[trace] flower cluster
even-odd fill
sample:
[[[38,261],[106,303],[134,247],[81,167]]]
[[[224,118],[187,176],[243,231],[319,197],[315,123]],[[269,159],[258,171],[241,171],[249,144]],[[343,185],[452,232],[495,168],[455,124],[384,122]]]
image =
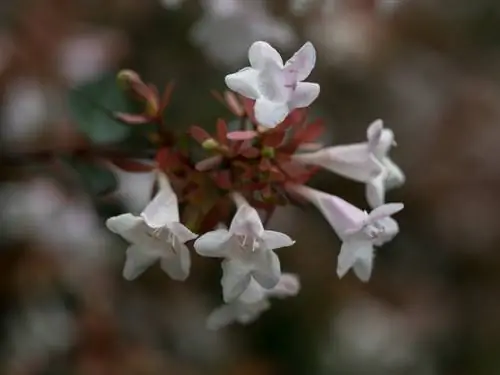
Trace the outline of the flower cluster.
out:
[[[156,91],[131,72],[123,72],[118,76],[146,105],[142,115],[120,113],[115,116],[125,123],[136,125],[149,122],[158,123],[156,162],[153,168],[157,177],[157,193],[138,217],[129,213],[108,219],[107,227],[129,242],[123,274],[126,279],[133,280],[158,261],[163,271],[175,280],[184,280],[189,276],[191,265],[191,248],[202,257],[221,258],[222,276],[221,282],[224,305],[218,308],[208,317],[207,326],[216,329],[234,322],[245,324],[251,322],[270,306],[269,298],[292,296],[299,292],[300,284],[297,276],[282,272],[279,258],[274,250],[292,246],[295,242],[288,235],[265,229],[265,223],[278,206],[307,201],[317,207],[342,241],[337,268],[338,277],[343,277],[351,268],[362,281],[369,281],[373,268],[374,248],[392,240],[399,230],[398,224],[391,216],[403,209],[403,203],[385,203],[385,191],[403,185],[405,178],[403,172],[389,157],[390,148],[395,144],[393,132],[379,120],[368,126],[366,142],[322,148],[315,142],[324,128],[320,121],[308,122],[306,109],[319,95],[320,85],[305,81],[313,70],[316,60],[316,50],[309,41],[285,63],[278,52],[266,42],[253,43],[249,51],[250,66],[226,77],[226,84],[233,91],[215,95],[239,118],[235,129],[222,118],[216,125],[216,134],[212,135],[200,126],[192,126],[187,135],[199,144],[204,157],[195,157],[193,144],[179,140],[164,124],[162,113],[168,102],[169,89],[161,101]],[[336,196],[312,189],[305,184],[322,168],[366,185],[366,200],[373,210],[369,213]],[[146,165],[122,161],[121,166],[129,166],[131,170],[147,169]],[[258,209],[266,214],[263,222]]]

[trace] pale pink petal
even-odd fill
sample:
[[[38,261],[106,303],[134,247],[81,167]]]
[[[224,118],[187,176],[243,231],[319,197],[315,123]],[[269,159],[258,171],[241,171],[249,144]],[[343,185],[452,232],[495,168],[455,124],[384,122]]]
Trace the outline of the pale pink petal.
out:
[[[320,90],[320,85],[316,83],[304,82],[300,82],[294,91],[288,104],[290,109],[303,108],[310,106],[315,99],[319,96]]]
[[[306,42],[287,62],[285,66],[285,70],[290,74],[295,77],[295,82],[300,82],[308,78],[312,71],[315,65],[316,61],[316,50],[311,42]]]
[[[285,76],[281,68],[269,62],[263,69],[259,71],[258,80],[258,88],[260,93],[268,100],[276,102],[284,102],[288,101],[293,90],[291,87],[287,87]]]
[[[288,274],[284,273],[286,274],[282,274],[278,283],[273,289],[266,291],[266,295],[271,297],[275,297],[282,298],[297,295],[300,290],[301,284],[300,286],[300,281],[297,275],[292,274]]]
[[[160,228],[171,222],[178,222],[179,220],[178,201],[175,193],[169,183],[163,184],[159,191],[152,201],[147,205],[141,215],[149,226],[155,228]]]
[[[371,276],[373,268],[374,256],[374,251],[373,247],[369,246],[364,247],[359,249],[357,253],[357,258],[353,266],[353,270],[355,274],[360,280],[364,282],[368,282]]]
[[[385,203],[385,179],[386,173],[385,171],[375,178],[371,179],[366,185],[366,198],[369,205],[373,208],[381,206]]]
[[[372,223],[376,221],[380,220],[384,218],[389,217],[400,211],[404,208],[404,204],[402,203],[388,203],[390,204],[385,204],[378,207],[371,211],[368,218],[368,222]]]
[[[286,102],[275,102],[268,100],[264,98],[259,98],[255,103],[254,112],[255,110],[255,116],[258,123],[267,128],[273,128],[285,120],[289,113],[289,108]]]
[[[240,301],[246,304],[250,304],[255,303],[261,300],[265,297],[264,288],[252,278],[249,285],[245,291],[239,296],[238,301]]]
[[[257,131],[247,130],[245,131],[233,131],[228,133],[227,136],[228,139],[234,141],[241,141],[250,140],[254,139],[257,135]]]
[[[201,236],[195,241],[194,246],[197,253],[202,256],[211,257],[224,257],[229,256],[229,242],[231,238],[231,234],[225,229],[221,229],[209,232]]]
[[[229,231],[233,234],[245,236],[250,236],[254,238],[259,237],[263,234],[264,230],[260,217],[258,213],[254,208],[247,204],[242,204],[238,209],[231,223]]]
[[[252,275],[259,284],[266,289],[270,289],[276,286],[280,279],[281,273],[280,262],[278,257],[273,251],[265,250],[259,253],[255,262],[255,268],[252,273]]]
[[[355,206],[336,196],[330,195],[320,197],[318,207],[329,223],[340,238],[342,239],[354,229],[358,228],[363,224],[367,217],[366,213]]]
[[[177,238],[181,243],[184,243],[192,240],[198,237],[198,235],[194,233],[185,226],[182,224],[178,222],[172,222],[167,225],[170,230]]]
[[[186,280],[189,275],[191,264],[190,252],[186,245],[182,244],[176,244],[175,248],[165,254],[161,259],[161,266],[162,270],[168,274],[173,280],[182,281]]]
[[[222,265],[223,275],[221,281],[223,292],[223,300],[228,303],[235,300],[237,298],[246,290],[251,280],[250,270],[247,268],[240,262],[236,260],[223,260]]]
[[[383,121],[379,119],[375,121],[368,127],[367,132],[368,146],[371,151],[374,152],[377,148],[381,140],[383,129]]]
[[[275,64],[280,67],[283,67],[283,61],[278,51],[271,46],[267,43],[262,41],[257,41],[250,47],[249,52],[249,59],[251,66],[255,69],[259,70],[263,69],[266,64],[270,62],[276,63]]]
[[[262,246],[267,249],[270,250],[278,249],[279,248],[292,246],[296,242],[287,235],[283,233],[274,231],[266,230],[262,236]]]
[[[372,244],[368,241],[357,241],[353,240],[351,241],[347,241],[342,244],[340,252],[338,257],[337,272],[338,277],[340,278],[344,277],[347,272],[353,267],[358,258],[358,252],[364,253],[372,248]]]
[[[155,252],[150,249],[145,249],[137,245],[132,245],[127,249],[126,254],[126,260],[125,265],[123,271],[123,277],[127,280],[133,280],[139,276],[148,268],[156,262],[160,257],[159,253]]]
[[[245,68],[237,72],[226,76],[225,79],[226,85],[232,90],[248,98],[253,100],[257,99],[260,95],[258,91],[258,71],[252,68]]]

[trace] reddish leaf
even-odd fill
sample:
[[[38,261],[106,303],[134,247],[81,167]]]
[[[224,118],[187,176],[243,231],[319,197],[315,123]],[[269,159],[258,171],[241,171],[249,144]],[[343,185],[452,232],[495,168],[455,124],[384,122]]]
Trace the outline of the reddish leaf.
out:
[[[272,165],[269,159],[265,158],[263,158],[260,163],[259,165],[259,169],[263,171],[267,171],[271,169],[272,167]]]
[[[222,189],[230,190],[232,187],[231,175],[229,171],[220,171],[212,174],[212,176],[214,180],[218,187]]]
[[[239,170],[241,170],[241,174],[238,170],[238,180],[246,180],[250,179],[255,176],[254,175],[254,169],[249,165],[241,161],[233,161],[232,166]]]
[[[241,150],[240,153],[243,156],[250,159],[256,158],[260,156],[260,152],[257,148],[253,147],[249,147]]]
[[[241,100],[242,100],[244,109],[247,117],[254,123],[257,123],[254,113],[254,105],[255,101],[244,97],[240,96]]]
[[[222,119],[218,119],[216,126],[217,134],[217,140],[222,144],[227,145],[228,143],[228,133],[227,126],[226,122]]]
[[[245,130],[247,131],[234,131],[227,133],[227,139],[234,141],[243,141],[250,140],[254,139],[257,135],[258,134],[254,131],[250,130]]]
[[[195,169],[202,172],[207,171],[213,169],[218,166],[219,166],[223,159],[221,155],[218,155],[204,159],[196,164]]]
[[[225,100],[222,94],[215,90],[211,90],[210,92],[213,97],[220,102],[225,105]]]
[[[198,126],[194,125],[192,126],[191,126],[189,130],[189,134],[198,142],[201,144],[206,140],[211,138],[210,134],[205,130]]]
[[[286,176],[278,169],[274,167],[272,167],[269,171],[269,180],[273,182],[282,182],[286,180]]]
[[[280,130],[273,130],[262,134],[262,142],[264,146],[271,147],[278,147],[282,143],[284,139],[286,134],[284,131]]]
[[[163,93],[160,105],[160,111],[162,111],[167,107],[170,102],[175,85],[175,83],[174,82],[170,82],[166,87]]]
[[[207,232],[212,230],[221,222],[226,224],[229,218],[231,207],[231,203],[225,198],[221,198],[223,199],[218,200],[203,218],[200,224],[200,230],[203,232]]]
[[[322,120],[318,120],[314,122],[307,125],[302,129],[295,133],[294,138],[298,143],[299,145],[305,143],[313,142],[314,141],[323,134],[324,130],[324,126]]]
[[[145,163],[130,159],[111,159],[110,161],[116,166],[121,169],[128,172],[150,172],[154,169],[154,165]]]
[[[245,111],[242,107],[236,96],[233,92],[227,91],[225,91],[224,94],[225,102],[232,113],[239,117],[241,117],[245,115]]]
[[[119,113],[114,113],[114,117],[118,120],[125,123],[129,125],[135,125],[146,124],[150,122],[151,122],[151,117],[140,114],[135,114],[121,113],[117,112]]]

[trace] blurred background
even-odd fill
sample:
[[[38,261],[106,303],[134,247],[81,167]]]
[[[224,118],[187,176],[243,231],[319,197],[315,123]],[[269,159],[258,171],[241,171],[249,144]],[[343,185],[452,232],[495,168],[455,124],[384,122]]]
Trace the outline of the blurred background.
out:
[[[229,375],[352,375],[500,375],[500,166],[497,152],[500,137],[500,2],[496,0],[16,0],[0,3],[0,157],[0,323],[0,373],[8,375],[63,374],[94,375],[218,374]],[[275,214],[270,227],[286,232],[298,242],[293,248],[280,251],[284,271],[299,274],[303,288],[298,296],[277,302],[252,325],[231,327],[215,332],[205,329],[205,318],[220,302],[220,268],[217,262],[195,256],[191,277],[184,283],[173,282],[154,267],[133,283],[121,279],[125,244],[104,229],[105,218],[125,211],[140,212],[147,202],[153,179],[150,173],[134,174],[97,170],[95,166],[51,158],[49,154],[78,148],[82,129],[95,140],[113,140],[120,131],[100,124],[104,116],[80,108],[100,105],[114,110],[112,85],[118,70],[129,67],[160,87],[175,79],[176,88],[167,112],[168,125],[181,130],[192,124],[212,127],[217,117],[230,115],[210,94],[210,90],[224,90],[224,75],[247,65],[247,48],[256,40],[267,40],[288,57],[308,39],[317,47],[318,64],[310,80],[321,84],[322,94],[312,107],[312,117],[323,117],[328,127],[326,144],[363,141],[367,125],[379,117],[395,132],[398,145],[391,155],[407,174],[407,185],[389,194],[388,200],[405,202],[405,210],[397,217],[402,231],[395,240],[378,251],[372,281],[363,285],[351,274],[340,281],[335,274],[339,242],[318,211],[285,208]],[[315,178],[312,185],[365,207],[363,186],[324,172]],[[107,189],[115,183],[119,189],[112,200],[96,201],[89,192]],[[82,117],[77,128],[70,108],[77,106]],[[76,100],[71,94],[76,87],[85,89],[87,95]],[[92,175],[90,183],[81,184],[81,175]]]

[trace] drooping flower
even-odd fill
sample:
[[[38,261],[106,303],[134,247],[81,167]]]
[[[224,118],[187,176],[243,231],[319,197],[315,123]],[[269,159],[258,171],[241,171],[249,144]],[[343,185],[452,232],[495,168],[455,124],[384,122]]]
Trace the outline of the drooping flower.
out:
[[[390,217],[404,208],[402,203],[385,204],[368,213],[336,196],[327,194],[304,186],[289,186],[289,190],[306,198],[318,208],[342,241],[340,253],[338,257],[337,274],[341,279],[351,267],[360,280],[367,282],[371,276],[374,256],[374,246],[381,246],[394,238],[400,230],[397,222]]]
[[[248,98],[255,100],[254,108],[256,120],[262,125],[269,128],[273,128],[284,120],[293,109],[307,107],[319,96],[320,88],[318,83],[303,82],[311,73],[316,61],[316,52],[312,43],[307,42],[284,64],[280,54],[266,42],[258,41],[249,48],[249,56],[250,66],[227,76],[225,80],[228,87],[232,90]]]
[[[367,132],[368,136],[368,146],[372,154],[375,156],[382,166],[382,172],[375,178],[369,181],[366,186],[366,197],[369,204],[373,209],[385,203],[385,192],[403,185],[406,179],[403,172],[392,160],[389,156],[390,149],[395,143],[393,130],[384,128],[382,120],[377,120],[370,125]]]
[[[239,298],[232,302],[221,306],[217,308],[211,313],[207,319],[207,329],[216,330],[235,322],[242,324],[249,324],[255,321],[262,313],[270,308],[271,304],[269,300],[270,297],[280,298],[284,298],[297,295],[300,289],[300,282],[297,276],[293,274],[288,274],[284,273],[281,277],[277,285],[271,289],[263,289],[254,279],[249,285],[245,291]],[[245,299],[245,296],[252,296],[252,299]]]
[[[382,120],[377,120],[370,125],[367,130],[367,142],[330,147],[311,153],[298,154],[293,156],[293,160],[305,164],[316,165],[353,180],[366,183],[366,198],[371,207],[377,207],[385,203],[385,191],[402,185],[406,179],[401,169],[387,156],[394,141],[394,133],[389,129],[384,129]]]
[[[154,263],[159,260],[163,271],[173,279],[182,281],[188,277],[191,264],[190,253],[185,243],[198,237],[186,227],[179,222],[178,202],[175,194],[165,176],[160,176],[160,191],[139,216],[135,216],[129,213],[110,218],[106,222],[107,227],[113,232],[118,234],[131,243],[126,253],[126,261],[123,274],[126,279],[133,280],[141,274]]]
[[[288,236],[280,232],[265,230],[257,211],[242,198],[236,195],[238,209],[232,221],[229,229],[219,229],[207,233],[198,238],[193,246],[201,256],[225,258],[222,263],[223,275],[221,282],[223,289],[224,301],[229,302],[239,297],[247,288],[253,279],[264,288],[269,289],[275,287],[279,280],[281,273],[279,257],[272,250],[293,245],[294,241]]]

